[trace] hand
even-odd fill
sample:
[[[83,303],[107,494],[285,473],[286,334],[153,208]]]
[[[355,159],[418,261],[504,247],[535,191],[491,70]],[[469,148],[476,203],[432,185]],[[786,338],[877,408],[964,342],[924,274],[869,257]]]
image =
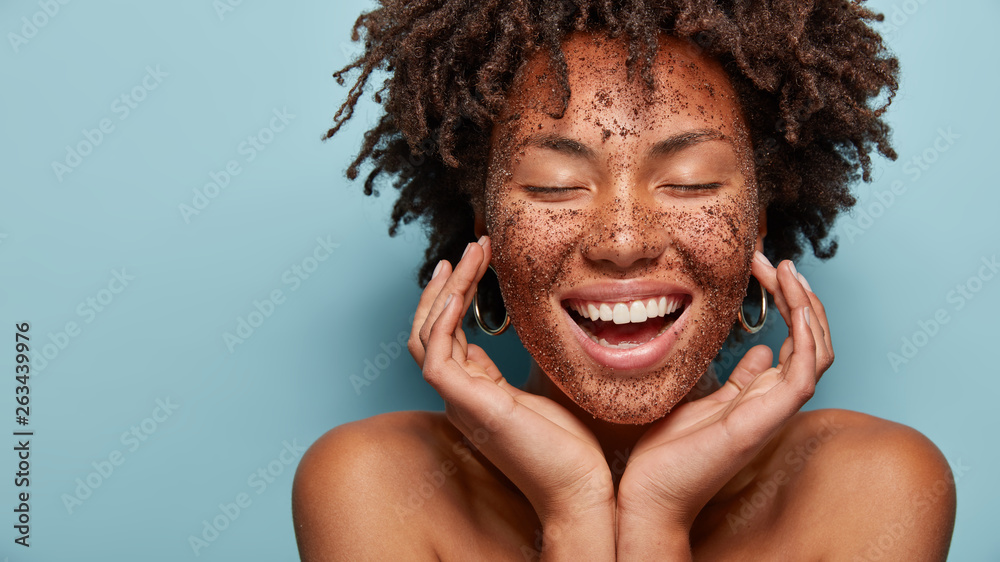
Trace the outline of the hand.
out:
[[[422,366],[424,377],[445,400],[447,417],[495,465],[523,492],[535,509],[544,525],[549,518],[563,520],[581,511],[608,509],[611,518],[614,513],[614,494],[610,470],[596,437],[571,413],[550,399],[522,391],[507,382],[480,346],[468,343],[460,325],[491,256],[490,240],[484,236],[480,244],[472,243],[453,272],[446,260],[440,264],[437,274],[425,288],[418,306],[408,347],[418,364]],[[488,438],[482,439],[482,429],[488,430]]]
[[[772,353],[766,346],[756,346],[747,352],[722,388],[704,398],[678,406],[673,412],[651,426],[634,447],[621,481],[618,496],[619,546],[639,553],[641,542],[660,529],[671,535],[686,537],[696,516],[708,501],[741,469],[745,466],[801,407],[812,397],[817,381],[834,359],[824,306],[787,260],[774,269],[761,254],[752,264],[752,273],[774,297],[775,304],[789,328],[789,335],[782,345],[777,366],[772,368]]]

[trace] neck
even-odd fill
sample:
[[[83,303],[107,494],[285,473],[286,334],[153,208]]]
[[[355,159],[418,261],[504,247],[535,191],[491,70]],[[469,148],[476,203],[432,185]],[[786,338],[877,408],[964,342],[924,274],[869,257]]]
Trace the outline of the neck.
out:
[[[581,408],[558,387],[551,380],[541,369],[536,362],[532,360],[528,379],[522,386],[522,390],[551,399],[566,409],[581,421],[594,434],[601,446],[611,471],[616,491],[631,451],[640,438],[654,422],[638,425],[614,423],[599,419]],[[719,388],[719,383],[711,366],[708,371],[682,402],[693,400],[710,393]]]

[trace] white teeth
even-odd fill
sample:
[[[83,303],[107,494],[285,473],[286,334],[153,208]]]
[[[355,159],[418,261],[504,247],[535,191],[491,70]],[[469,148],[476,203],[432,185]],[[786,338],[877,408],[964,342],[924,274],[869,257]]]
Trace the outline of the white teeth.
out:
[[[579,314],[582,318],[593,320],[612,321],[616,324],[637,323],[644,322],[650,318],[661,317],[674,313],[681,307],[685,299],[684,295],[673,295],[649,299],[645,301],[640,300],[614,303],[602,303],[578,301],[571,304],[570,308]]]
[[[602,303],[599,308],[600,314],[600,320],[605,321],[609,321],[613,320],[613,312],[611,306],[605,303]]]
[[[585,330],[586,335],[594,342],[604,347],[612,349],[627,350],[638,347],[645,344],[631,342],[622,342],[616,345],[611,344],[604,338],[599,339],[592,333],[588,330]],[[658,334],[653,338],[658,337],[668,330],[673,325],[673,321],[668,321],[660,330]],[[610,311],[610,306],[604,303],[601,307],[607,307]],[[616,310],[619,305],[624,307],[625,305],[621,303],[617,303]]]
[[[666,314],[672,314],[680,305],[680,299],[672,299],[670,303],[668,303],[667,310]]]
[[[598,320],[600,317],[600,312],[598,308],[593,304],[588,304],[587,309],[591,320],[594,321]]]
[[[629,310],[631,323],[639,323],[647,321],[646,306],[640,301],[634,301]]]
[[[613,320],[615,324],[622,324],[629,323],[631,320],[629,307],[623,303],[618,303],[614,305],[613,312]]]

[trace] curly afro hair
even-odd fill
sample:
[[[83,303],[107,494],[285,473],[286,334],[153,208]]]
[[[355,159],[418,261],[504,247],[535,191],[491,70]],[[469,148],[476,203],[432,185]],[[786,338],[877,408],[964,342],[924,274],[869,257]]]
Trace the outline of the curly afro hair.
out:
[[[869,24],[884,18],[852,0],[565,0],[550,2],[527,0],[382,0],[379,8],[361,15],[354,24],[351,40],[358,41],[363,30],[365,52],[333,75],[342,86],[346,75],[360,71],[323,140],[334,136],[351,116],[371,77],[379,70],[389,73],[373,97],[386,111],[365,135],[362,146],[346,173],[355,180],[363,164],[373,165],[364,183],[364,193],[377,195],[379,186],[389,182],[400,192],[391,215],[389,234],[396,235],[399,226],[421,218],[430,240],[417,280],[424,287],[439,259],[456,262],[475,234],[472,204],[484,189],[490,134],[516,73],[535,52],[547,53],[560,83],[564,111],[570,97],[566,63],[560,46],[573,31],[598,31],[627,43],[627,72],[653,87],[652,65],[661,32],[689,40],[692,46],[721,62],[740,99],[749,126],[762,202],[767,208],[768,233],[764,240],[764,252],[772,261],[799,258],[807,242],[818,259],[833,257],[838,244],[828,238],[834,218],[855,204],[849,187],[860,178],[870,182],[872,149],[893,160],[897,157],[889,142],[889,127],[881,118],[897,90],[898,63]],[[498,285],[481,287],[489,318],[503,318]]]

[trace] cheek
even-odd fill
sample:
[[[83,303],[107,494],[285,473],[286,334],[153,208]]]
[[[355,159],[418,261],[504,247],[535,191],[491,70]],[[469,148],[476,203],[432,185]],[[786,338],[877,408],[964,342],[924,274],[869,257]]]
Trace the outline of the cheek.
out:
[[[568,270],[567,263],[571,258],[579,242],[586,220],[582,212],[571,210],[548,210],[532,208],[521,202],[495,205],[488,215],[487,226],[493,246],[492,263],[501,281],[501,288],[505,304],[513,321],[532,306],[545,300],[552,290],[561,285]]]
[[[724,314],[735,313],[735,307],[741,301],[749,281],[751,261],[756,241],[757,224],[755,207],[746,200],[724,199],[702,206],[695,212],[668,211],[662,215],[665,223],[683,269],[706,294],[706,304]]]
[[[679,213],[666,218],[672,239],[679,252],[688,260],[712,266],[711,270],[722,272],[734,266],[733,260],[742,254],[746,245],[745,241],[749,238],[750,225],[722,205],[703,206],[697,213]]]

